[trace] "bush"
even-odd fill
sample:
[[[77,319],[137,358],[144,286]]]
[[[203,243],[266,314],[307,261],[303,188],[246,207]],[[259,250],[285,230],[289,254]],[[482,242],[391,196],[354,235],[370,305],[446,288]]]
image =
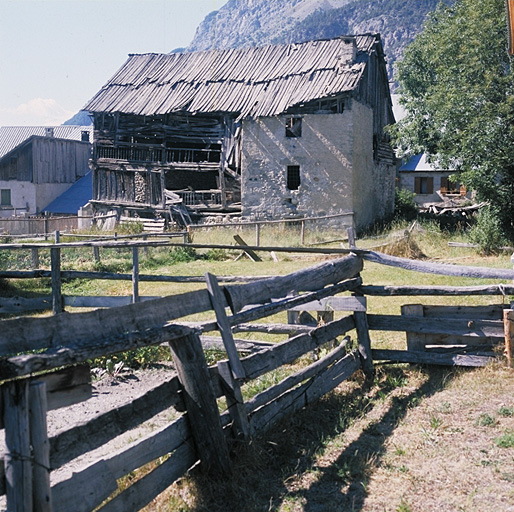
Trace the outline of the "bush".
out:
[[[417,206],[414,200],[415,194],[407,189],[401,188],[397,188],[395,194],[395,198],[394,217],[397,219],[403,218],[408,219],[414,218],[417,214]]]
[[[506,244],[506,241],[497,214],[493,208],[489,206],[480,210],[477,216],[476,224],[470,229],[469,237],[472,243],[478,244],[481,251],[485,254],[494,254],[498,253],[501,247]]]
[[[149,346],[143,347],[129,351],[108,356],[103,356],[90,361],[91,367],[105,370],[111,375],[115,375],[126,369],[143,369],[159,362],[171,360],[171,353],[165,346],[158,345],[156,346]]]
[[[209,249],[205,254],[205,259],[209,261],[223,261],[227,260],[227,252],[223,249]]]
[[[197,259],[197,254],[194,248],[189,247],[173,247],[171,254],[171,261],[175,263],[191,262]]]

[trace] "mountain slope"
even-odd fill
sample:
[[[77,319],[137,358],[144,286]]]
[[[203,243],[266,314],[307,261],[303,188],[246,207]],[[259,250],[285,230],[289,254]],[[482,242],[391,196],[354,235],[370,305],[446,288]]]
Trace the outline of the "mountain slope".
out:
[[[427,13],[434,10],[440,0],[229,0],[221,9],[208,15],[198,28],[194,38],[187,51],[243,47],[242,46],[299,42],[315,39],[331,38],[341,35],[368,33],[381,33],[388,62],[388,72],[392,81],[394,63],[401,58],[404,48],[421,30]]]

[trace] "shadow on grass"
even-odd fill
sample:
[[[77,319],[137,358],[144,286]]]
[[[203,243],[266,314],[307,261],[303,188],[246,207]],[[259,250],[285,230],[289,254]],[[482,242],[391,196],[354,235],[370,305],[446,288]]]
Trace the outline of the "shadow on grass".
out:
[[[194,489],[196,506],[179,509],[197,512],[239,511],[250,512],[278,511],[281,506],[283,511],[321,512],[335,510],[356,512],[362,509],[366,496],[367,482],[386,451],[386,441],[409,409],[416,406],[422,398],[430,396],[443,389],[452,378],[452,371],[447,369],[430,369],[427,380],[409,393],[391,397],[390,404],[385,405],[384,398],[397,386],[407,381],[409,371],[398,366],[380,370],[381,375],[369,389],[364,389],[361,382],[353,381],[346,384],[351,388],[345,393],[340,391],[331,394],[291,417],[279,423],[248,447],[237,450],[234,457],[234,477],[228,481],[213,481],[194,474],[189,482]],[[350,445],[344,442],[344,434],[354,421],[373,411],[377,407],[383,407],[378,420],[371,422]],[[317,456],[323,453],[329,442],[334,442],[338,436],[341,440],[341,454],[328,466],[317,465]]]

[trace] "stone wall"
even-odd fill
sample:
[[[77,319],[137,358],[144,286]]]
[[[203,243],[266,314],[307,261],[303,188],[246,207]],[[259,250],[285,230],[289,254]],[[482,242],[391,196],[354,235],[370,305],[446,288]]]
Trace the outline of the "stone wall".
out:
[[[386,169],[387,176],[381,176],[385,169],[377,169],[373,159],[373,111],[353,100],[342,114],[306,114],[302,116],[302,133],[300,137],[286,137],[285,128],[287,115],[269,118],[245,119],[243,124],[242,187],[242,217],[257,219],[276,219],[298,216],[310,217],[335,214],[345,211],[355,211],[355,224],[358,229],[372,223],[376,216],[393,209],[395,169]],[[300,184],[297,190],[290,190],[287,185],[287,166],[300,166]]]
[[[245,120],[243,124],[242,198],[243,216],[261,219],[277,219],[295,215],[317,216],[330,214],[352,209],[351,186],[351,148],[352,120],[351,111],[340,114],[327,114],[305,115],[302,120],[302,137],[286,138],[285,133],[286,116]],[[300,184],[297,190],[290,190],[287,186],[287,166],[296,165],[300,167]]]

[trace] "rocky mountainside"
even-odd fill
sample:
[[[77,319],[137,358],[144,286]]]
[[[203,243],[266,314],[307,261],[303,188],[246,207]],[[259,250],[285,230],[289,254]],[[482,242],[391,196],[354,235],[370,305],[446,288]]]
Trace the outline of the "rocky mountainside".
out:
[[[440,0],[229,0],[221,9],[208,15],[198,28],[195,36],[187,51],[234,48],[255,45],[288,43],[370,32],[381,34],[388,62],[388,70],[391,81],[393,79],[394,63],[401,58],[404,48],[421,31],[426,14],[435,9]],[[448,4],[453,0],[445,0]]]

